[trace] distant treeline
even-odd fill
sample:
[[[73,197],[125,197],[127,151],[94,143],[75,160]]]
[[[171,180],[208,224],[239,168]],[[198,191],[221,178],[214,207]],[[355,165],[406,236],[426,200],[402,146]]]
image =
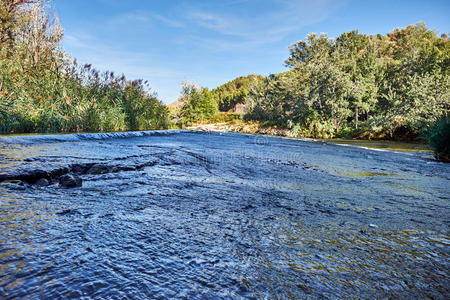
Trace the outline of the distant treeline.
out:
[[[218,106],[219,111],[226,112],[234,109],[237,104],[241,104],[245,103],[250,89],[253,86],[264,81],[264,77],[260,75],[248,75],[239,77],[220,86],[212,90],[212,95]]]
[[[231,111],[238,104],[245,104],[245,112],[244,119],[258,121],[264,126],[290,129],[291,136],[326,138],[340,136],[364,138],[393,138],[414,139],[418,137],[425,137],[430,128],[437,128],[434,124],[448,118],[450,110],[450,42],[446,33],[439,37],[422,23],[401,29],[397,29],[386,35],[367,35],[354,31],[344,33],[336,38],[330,38],[326,35],[310,34],[305,41],[299,41],[290,47],[290,56],[284,63],[292,69],[284,73],[272,75],[267,78],[257,75],[237,78],[210,91],[196,87],[191,84],[191,88],[183,87],[179,119],[181,124],[187,124],[213,117],[217,111]]]
[[[289,131],[289,136],[322,138],[343,137],[388,139],[408,139],[427,138],[437,157],[450,161],[450,41],[446,34],[438,35],[421,23],[397,29],[386,35],[367,35],[354,31],[344,33],[336,38],[330,38],[325,34],[309,34],[305,41],[300,41],[290,46],[290,55],[285,63],[291,70],[265,78],[258,75],[237,78],[210,91],[192,84],[184,85],[180,101],[182,105],[177,116],[177,123],[183,125],[217,120],[216,112],[232,111],[238,104],[245,105],[244,120],[259,121],[260,127],[273,127]]]
[[[237,104],[244,104],[248,96],[249,91],[251,87],[256,85],[264,80],[264,77],[259,75],[248,75],[239,77],[216,88],[210,91],[206,88],[201,88],[194,82],[186,81],[182,83],[180,96],[178,101],[181,105],[176,112],[174,123],[180,126],[189,125],[204,120],[215,120],[218,112],[228,112],[233,110]]]
[[[88,65],[79,65],[59,46],[63,36],[63,30],[47,1],[19,0],[0,0],[0,133],[51,132],[110,131],[137,130],[167,128],[169,124],[168,109],[149,90],[147,83],[140,80],[129,81],[122,75],[117,76],[112,72],[100,72]]]
[[[414,138],[426,132],[430,126],[439,119],[448,116],[450,108],[450,42],[447,35],[437,36],[435,32],[427,29],[422,22],[402,29],[397,29],[386,35],[367,35],[354,31],[344,33],[336,38],[330,38],[326,35],[310,34],[305,41],[300,41],[290,46],[290,57],[284,62],[292,69],[287,72],[271,76],[250,89],[246,98],[246,119],[260,121],[267,125],[289,128],[294,136],[322,137],[327,138],[341,135],[367,138],[393,138],[397,136]]]

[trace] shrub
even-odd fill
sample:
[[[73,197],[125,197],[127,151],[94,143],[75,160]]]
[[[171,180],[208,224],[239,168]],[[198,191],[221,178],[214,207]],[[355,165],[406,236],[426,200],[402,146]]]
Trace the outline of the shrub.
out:
[[[429,128],[427,136],[429,145],[433,148],[434,154],[436,158],[442,161],[450,162],[450,116],[444,116],[439,119]]]
[[[168,110],[150,90],[146,81],[140,80],[129,81],[123,76],[117,76],[112,72],[101,73],[89,64],[79,65],[70,59],[60,46],[62,31],[56,17],[50,14],[46,1],[10,1],[10,8],[7,12],[1,8],[4,1],[0,0],[0,19],[6,24],[0,23],[0,133],[60,132],[143,130],[169,128]]]

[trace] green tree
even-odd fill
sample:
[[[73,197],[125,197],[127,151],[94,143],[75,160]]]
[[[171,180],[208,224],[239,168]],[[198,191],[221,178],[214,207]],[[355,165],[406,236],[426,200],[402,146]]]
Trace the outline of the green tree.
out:
[[[326,35],[309,34],[307,38],[292,45],[289,49],[290,54],[285,63],[292,71],[268,77],[265,81],[251,88],[247,98],[247,119],[257,119],[268,125],[276,125],[291,128],[294,134],[306,136],[325,137],[350,133],[357,136],[394,138],[398,134],[417,136],[423,133],[431,123],[449,112],[449,87],[450,42],[446,36],[438,37],[435,32],[427,29],[424,24],[420,23],[401,29],[396,29],[387,35],[364,35],[355,30],[342,34],[333,40]]]
[[[183,103],[180,110],[180,116],[183,124],[188,125],[200,120],[210,118],[214,116],[218,111],[216,102],[215,102],[211,93],[208,89],[204,88],[200,88],[196,83],[186,81],[182,83],[180,101]]]
[[[250,75],[243,77],[239,77],[216,88],[211,91],[213,97],[218,105],[218,109],[223,112],[226,112],[233,109],[237,104],[244,104],[249,90],[252,86],[257,84],[263,80],[263,77],[259,75]]]

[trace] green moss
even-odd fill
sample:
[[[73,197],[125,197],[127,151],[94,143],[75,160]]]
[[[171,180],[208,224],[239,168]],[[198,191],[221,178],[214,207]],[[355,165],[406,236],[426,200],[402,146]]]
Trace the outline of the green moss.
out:
[[[346,172],[338,171],[337,174],[339,175],[351,177],[369,177],[384,176],[388,176],[393,175],[392,173],[390,174],[379,172],[358,171],[350,171]]]

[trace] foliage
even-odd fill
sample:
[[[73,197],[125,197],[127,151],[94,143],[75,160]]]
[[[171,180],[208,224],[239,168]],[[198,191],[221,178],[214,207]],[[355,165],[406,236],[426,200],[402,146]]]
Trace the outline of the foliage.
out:
[[[219,111],[226,112],[231,110],[239,103],[244,104],[249,90],[251,86],[256,84],[264,79],[261,75],[249,75],[240,77],[239,77],[216,88],[211,91],[212,95],[218,106]]]
[[[236,121],[240,121],[241,119],[241,114],[237,113],[227,112],[218,112],[218,113],[208,118],[206,118],[192,124],[193,125],[211,124],[215,124],[219,123],[219,124],[223,123],[227,124],[228,123],[232,123]]]
[[[432,125],[429,129],[427,133],[428,142],[434,151],[436,158],[445,161],[450,162],[450,116],[443,116],[434,123]]]
[[[213,98],[211,92],[206,88],[201,88],[195,83],[185,81],[182,84],[182,88],[181,95],[179,100],[183,103],[180,109],[179,115],[180,115],[182,125],[189,125],[195,122],[203,119],[207,119],[213,117],[217,112],[217,105]]]
[[[129,81],[123,76],[116,76],[111,72],[100,73],[87,64],[80,66],[58,46],[64,34],[56,16],[51,11],[46,1],[1,0],[0,17],[2,21],[0,28],[0,132],[5,133],[40,132],[67,132],[137,130],[167,128],[169,124],[167,108],[157,100],[156,95],[148,92],[149,88],[142,80]]]
[[[258,120],[268,125],[290,128],[296,136],[331,137],[348,133],[358,137],[384,137],[393,138],[398,134],[417,136],[435,120],[450,110],[450,79],[449,75],[450,55],[450,42],[444,35],[441,39],[434,32],[427,29],[424,24],[420,23],[401,29],[397,29],[385,36],[379,35],[365,35],[355,31],[344,33],[334,40],[325,35],[310,34],[305,41],[300,41],[290,46],[290,56],[285,62],[291,71],[271,76],[250,89],[246,101],[246,120]]]

